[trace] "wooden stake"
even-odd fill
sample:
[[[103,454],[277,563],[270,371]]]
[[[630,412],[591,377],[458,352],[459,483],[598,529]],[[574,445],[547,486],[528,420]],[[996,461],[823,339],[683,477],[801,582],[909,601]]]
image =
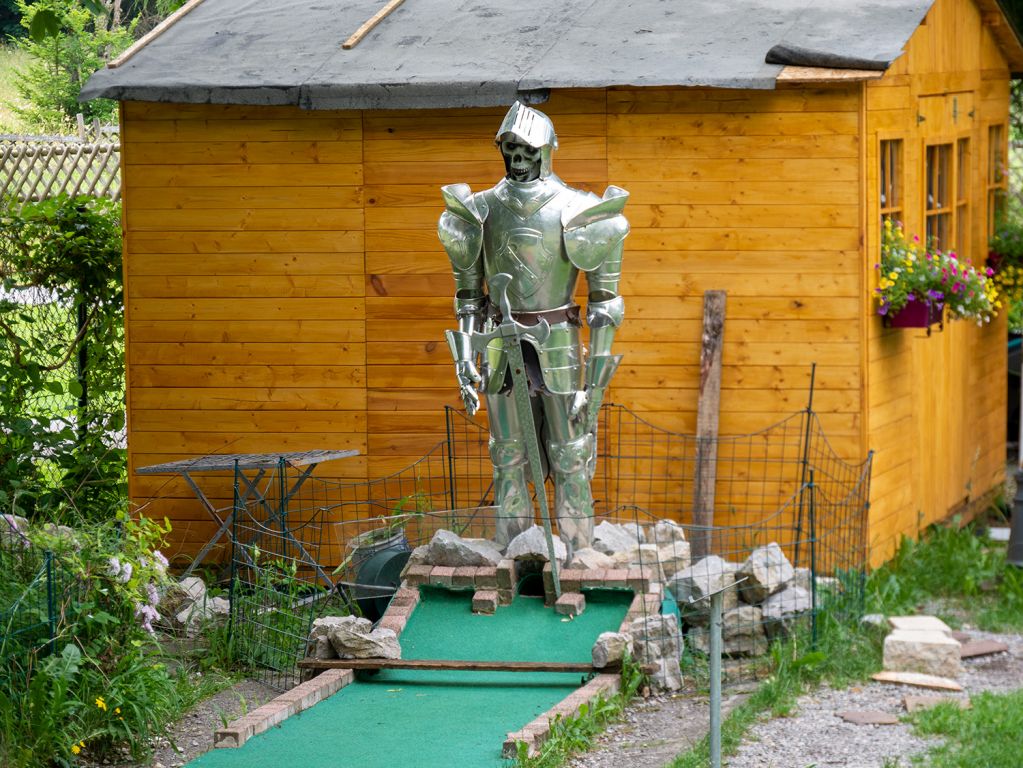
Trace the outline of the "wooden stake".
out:
[[[359,43],[367,34],[385,18],[403,3],[405,0],[391,0],[385,6],[366,22],[355,31],[342,45],[343,50],[349,50]]]
[[[116,68],[121,66],[125,63],[144,47],[163,34],[197,6],[201,4],[204,0],[190,0],[188,2],[147,33],[135,43],[113,60],[107,63],[107,68]]]
[[[697,421],[697,447],[694,482],[693,521],[696,526],[707,527],[713,526],[716,476],[717,442],[719,421],[721,374],[721,357],[723,342],[726,292],[722,291],[706,291],[704,295],[704,308]],[[710,554],[712,545],[710,531],[696,530],[693,535],[692,554],[694,562]]]

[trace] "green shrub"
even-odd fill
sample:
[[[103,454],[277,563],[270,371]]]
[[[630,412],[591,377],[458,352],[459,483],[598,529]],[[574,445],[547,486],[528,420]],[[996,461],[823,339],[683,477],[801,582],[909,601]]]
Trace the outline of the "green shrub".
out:
[[[51,549],[63,574],[53,643],[6,634],[0,637],[0,722],[0,764],[14,768],[72,764],[78,754],[97,760],[108,758],[116,747],[127,747],[136,760],[148,753],[151,739],[192,700],[188,682],[172,676],[158,658],[151,624],[157,617],[158,592],[166,580],[166,561],[157,548],[170,528],[144,518],[135,521],[121,514],[116,521],[80,526],[72,535],[37,527],[27,533],[32,546],[24,548],[26,553]],[[17,553],[8,551],[1,555],[6,566]]]
[[[0,434],[0,509],[29,516],[45,511],[48,520],[107,519],[124,504],[125,458],[119,439],[124,426],[123,311],[119,206],[104,199],[62,196],[44,202],[27,204],[20,210],[0,210],[0,420],[6,427]]]
[[[32,56],[33,61],[17,78],[18,92],[28,102],[27,106],[17,106],[13,109],[32,129],[47,133],[65,133],[73,128],[76,114],[80,112],[90,121],[95,118],[107,123],[116,120],[117,104],[112,100],[100,99],[78,103],[79,92],[91,74],[132,44],[133,23],[128,26],[106,27],[104,16],[97,16],[74,0],[17,0],[17,7],[22,15],[21,24],[27,31],[32,28],[33,20],[44,15],[55,20],[54,34],[43,37],[31,35],[16,39],[15,44]]]

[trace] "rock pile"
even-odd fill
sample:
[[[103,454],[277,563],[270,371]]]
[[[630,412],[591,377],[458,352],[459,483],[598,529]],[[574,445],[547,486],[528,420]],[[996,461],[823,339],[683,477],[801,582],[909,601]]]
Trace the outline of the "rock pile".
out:
[[[159,603],[160,613],[169,619],[169,629],[190,638],[198,636],[203,626],[208,623],[226,621],[230,614],[230,603],[228,599],[220,596],[211,597],[207,592],[206,586],[201,578],[190,576],[173,583],[165,589]]]
[[[797,620],[806,615],[812,608],[808,569],[794,569],[779,545],[773,542],[752,551],[746,561],[740,564],[727,561],[717,555],[710,555],[674,573],[666,582],[666,586],[679,605],[691,645],[702,652],[710,651],[707,631],[710,611],[709,596],[724,589],[722,625],[723,653],[733,656],[753,656],[765,653],[771,639],[787,635]],[[741,580],[741,586],[733,588]]]
[[[953,637],[952,631],[945,623],[933,616],[907,616],[889,618],[892,631],[885,637],[883,653],[883,667],[886,671],[918,673],[954,679],[962,672],[961,659],[961,643]]]

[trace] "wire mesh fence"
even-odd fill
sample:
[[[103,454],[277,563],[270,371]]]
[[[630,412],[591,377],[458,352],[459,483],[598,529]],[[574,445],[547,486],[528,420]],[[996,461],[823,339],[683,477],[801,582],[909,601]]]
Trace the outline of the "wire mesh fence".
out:
[[[0,581],[0,669],[6,669],[4,662],[12,656],[26,657],[32,651],[47,649],[54,639],[58,617],[58,595],[61,590],[61,568],[51,552],[31,545],[23,530],[28,521],[13,515],[0,515],[0,571],[5,575]]]
[[[825,609],[844,618],[861,612],[871,457],[851,465],[832,449],[811,406],[755,434],[719,437],[710,445],[691,436],[660,429],[620,405],[606,404],[602,413],[594,491],[596,524],[615,525],[633,535],[636,546],[617,556],[622,567],[649,567],[666,588],[661,609],[678,615],[687,638],[688,658],[698,667],[707,650],[706,606],[693,603],[712,585],[739,585],[726,600],[724,647],[735,679],[754,675],[771,640],[802,629],[813,632],[816,616]],[[494,539],[496,514],[486,427],[453,409],[446,410],[447,438],[409,468],[365,484],[310,478],[292,495],[294,471],[284,464],[262,484],[258,498],[238,498],[234,514],[232,629],[267,682],[282,686],[298,679],[297,667],[314,618],[331,613],[357,613],[378,619],[401,580],[401,572],[414,548],[427,543],[442,528],[466,538]],[[714,515],[712,526],[694,524],[695,475],[710,450],[717,460],[712,499],[702,492]],[[663,540],[657,524],[668,521],[683,535]]]

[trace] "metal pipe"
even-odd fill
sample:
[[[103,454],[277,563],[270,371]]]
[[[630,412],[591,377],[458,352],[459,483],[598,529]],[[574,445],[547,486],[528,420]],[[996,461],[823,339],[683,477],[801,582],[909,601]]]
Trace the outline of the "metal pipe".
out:
[[[721,712],[722,698],[721,693],[722,671],[722,618],[724,589],[711,595],[710,632],[709,642],[710,646],[710,724],[709,737],[711,764],[712,768],[721,768]]]

